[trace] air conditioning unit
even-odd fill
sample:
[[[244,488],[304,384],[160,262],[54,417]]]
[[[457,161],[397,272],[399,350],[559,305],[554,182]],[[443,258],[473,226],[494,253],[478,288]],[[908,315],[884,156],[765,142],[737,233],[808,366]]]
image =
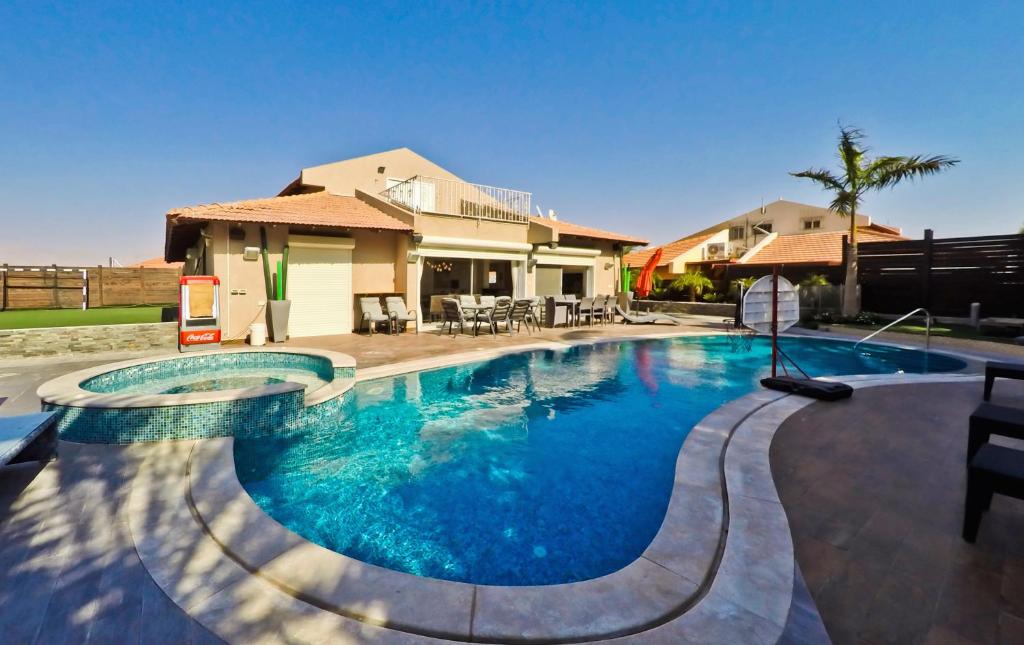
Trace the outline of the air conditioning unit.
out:
[[[707,245],[707,255],[708,259],[714,259],[722,257],[725,253],[725,244],[721,243],[712,243]]]
[[[748,250],[748,248],[740,246],[734,246],[732,250],[732,257],[737,258],[743,256]]]

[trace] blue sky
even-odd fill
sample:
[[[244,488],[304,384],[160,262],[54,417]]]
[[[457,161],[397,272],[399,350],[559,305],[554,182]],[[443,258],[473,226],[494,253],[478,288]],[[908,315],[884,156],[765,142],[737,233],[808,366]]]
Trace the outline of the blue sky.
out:
[[[406,145],[471,181],[533,191],[535,202],[569,220],[666,241],[777,198],[827,204],[821,191],[786,174],[813,165],[832,164],[837,119],[864,128],[879,154],[953,154],[962,165],[941,176],[869,197],[864,211],[917,237],[929,226],[940,236],[1010,233],[1024,224],[1024,156],[1023,3],[904,3],[568,4],[374,3],[371,7],[334,3],[50,3],[38,1],[0,3],[0,260],[12,263],[99,263],[111,255],[126,263],[162,253],[164,212],[178,206],[274,195],[306,166]]]

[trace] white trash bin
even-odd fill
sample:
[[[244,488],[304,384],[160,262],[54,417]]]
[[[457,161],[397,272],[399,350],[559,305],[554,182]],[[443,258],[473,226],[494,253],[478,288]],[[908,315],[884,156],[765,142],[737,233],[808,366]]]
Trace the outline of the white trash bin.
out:
[[[249,327],[250,335],[250,346],[263,346],[266,344],[267,334],[267,326],[263,323],[254,323]]]

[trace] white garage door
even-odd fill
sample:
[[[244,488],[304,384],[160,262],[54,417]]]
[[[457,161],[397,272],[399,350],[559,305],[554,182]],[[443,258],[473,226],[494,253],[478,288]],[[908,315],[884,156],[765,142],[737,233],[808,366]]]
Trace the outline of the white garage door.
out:
[[[292,301],[289,324],[289,336],[296,337],[351,333],[353,305],[352,298],[352,255],[353,241],[348,238],[327,238],[308,236],[290,236],[289,241],[290,251],[288,273],[288,297]]]

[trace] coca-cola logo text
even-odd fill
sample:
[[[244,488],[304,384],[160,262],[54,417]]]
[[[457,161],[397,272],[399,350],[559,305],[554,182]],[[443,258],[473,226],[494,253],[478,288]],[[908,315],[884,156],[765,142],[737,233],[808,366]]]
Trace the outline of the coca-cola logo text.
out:
[[[208,331],[185,331],[180,333],[180,342],[182,345],[211,343],[215,343],[220,341],[220,330],[210,330]]]

